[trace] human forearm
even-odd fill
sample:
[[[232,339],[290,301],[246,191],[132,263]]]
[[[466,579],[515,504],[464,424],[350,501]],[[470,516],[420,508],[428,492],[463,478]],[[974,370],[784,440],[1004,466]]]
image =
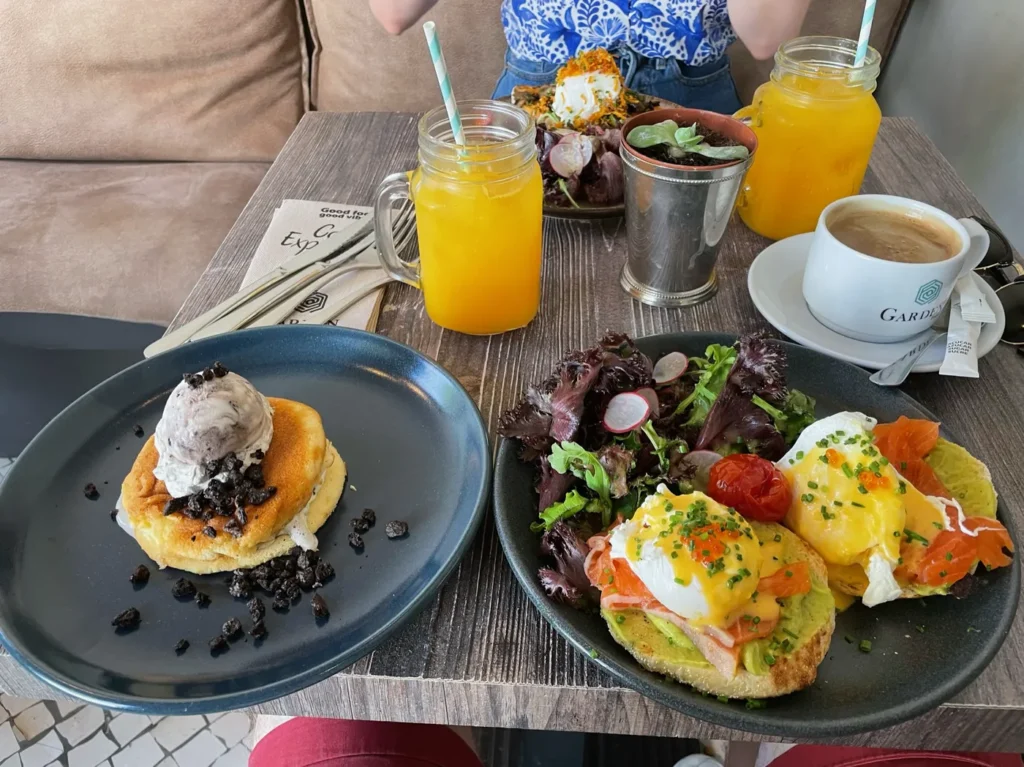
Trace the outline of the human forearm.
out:
[[[410,27],[436,4],[438,0],[369,0],[369,5],[372,13],[382,26],[391,34],[398,35]]]
[[[755,58],[766,59],[771,57],[782,42],[798,35],[811,0],[726,0],[731,23],[737,35]]]

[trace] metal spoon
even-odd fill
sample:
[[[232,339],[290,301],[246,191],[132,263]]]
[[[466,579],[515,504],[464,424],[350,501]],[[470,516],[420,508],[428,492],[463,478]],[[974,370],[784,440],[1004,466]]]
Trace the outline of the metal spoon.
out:
[[[897,386],[904,382],[914,367],[920,355],[938,341],[945,341],[948,333],[944,330],[931,329],[928,333],[915,347],[892,363],[871,375],[869,380],[876,384],[883,386]]]

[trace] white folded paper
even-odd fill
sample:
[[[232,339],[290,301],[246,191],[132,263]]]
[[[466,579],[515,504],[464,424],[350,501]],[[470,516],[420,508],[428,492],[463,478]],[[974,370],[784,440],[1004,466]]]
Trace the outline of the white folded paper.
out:
[[[971,274],[960,276],[954,289],[960,294],[961,313],[965,321],[983,323],[992,323],[996,322],[996,317],[985,296]]]
[[[977,343],[980,331],[981,323],[964,320],[961,307],[961,295],[957,286],[954,290],[951,300],[949,322],[945,356],[939,370],[940,375],[944,375],[975,378],[979,377],[978,368]]]
[[[243,281],[246,285],[288,259],[300,253],[329,253],[346,239],[345,232],[373,214],[370,207],[301,200],[284,200],[275,212]],[[279,324],[325,324],[373,331],[376,325],[383,288],[391,279],[378,267],[339,274],[296,305]],[[360,260],[377,261],[374,249],[360,256]]]

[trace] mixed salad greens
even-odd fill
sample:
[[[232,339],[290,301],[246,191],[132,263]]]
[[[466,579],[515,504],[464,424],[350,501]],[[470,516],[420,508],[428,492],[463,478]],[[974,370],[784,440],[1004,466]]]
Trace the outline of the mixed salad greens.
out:
[[[744,336],[734,346],[708,345],[703,357],[690,357],[674,351],[655,363],[625,334],[608,334],[595,348],[568,353],[545,382],[529,388],[521,402],[501,416],[499,434],[519,441],[521,458],[538,466],[538,517],[531,529],[543,533],[540,550],[554,561],[554,567],[540,570],[541,583],[550,596],[582,606],[594,597],[583,567],[588,537],[608,527],[616,517],[629,518],[661,482],[681,493],[703,488],[711,465],[724,455],[752,452],[770,460],[779,460],[803,429],[814,421],[814,399],[785,385],[786,355],[782,344],[759,335]]]

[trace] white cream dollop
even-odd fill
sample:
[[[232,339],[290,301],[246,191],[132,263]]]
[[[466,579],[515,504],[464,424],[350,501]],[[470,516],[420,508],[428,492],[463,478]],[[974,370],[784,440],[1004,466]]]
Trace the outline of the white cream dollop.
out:
[[[273,434],[272,408],[266,398],[246,379],[233,372],[193,387],[183,380],[172,391],[155,431],[155,444],[159,458],[153,474],[163,481],[172,497],[183,497],[203,488],[209,483],[205,468],[208,463],[234,453],[246,467],[255,462],[254,452],[268,450]]]
[[[577,119],[587,120],[599,112],[604,105],[618,99],[621,91],[621,78],[610,74],[592,72],[567,77],[556,86],[551,109],[563,123],[570,124]]]

